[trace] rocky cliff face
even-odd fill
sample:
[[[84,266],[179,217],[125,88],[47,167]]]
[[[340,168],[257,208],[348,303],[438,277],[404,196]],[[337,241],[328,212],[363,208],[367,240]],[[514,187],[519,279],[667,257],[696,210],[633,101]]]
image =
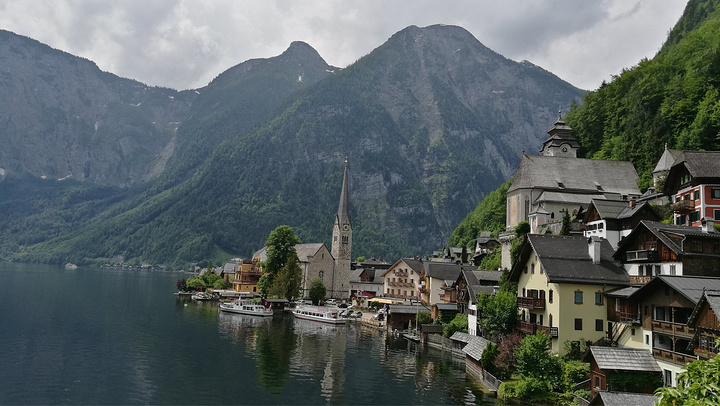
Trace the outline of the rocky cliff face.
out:
[[[50,48],[33,40],[0,30],[0,142],[3,146],[0,150],[0,167],[9,172],[24,173],[51,178],[73,178],[102,184],[128,186],[149,180],[161,173],[168,157],[172,154],[176,127],[187,115],[194,96],[192,92],[180,93],[174,90],[148,87],[138,82],[100,71],[94,63]]]

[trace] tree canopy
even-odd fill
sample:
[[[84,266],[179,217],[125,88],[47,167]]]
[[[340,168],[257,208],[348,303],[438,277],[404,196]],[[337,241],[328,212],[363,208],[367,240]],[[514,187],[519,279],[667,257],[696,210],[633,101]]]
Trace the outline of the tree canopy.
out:
[[[264,264],[264,271],[274,275],[285,266],[289,259],[294,255],[296,256],[295,246],[301,242],[290,227],[286,225],[281,225],[271,232],[265,244],[267,248],[267,259]]]

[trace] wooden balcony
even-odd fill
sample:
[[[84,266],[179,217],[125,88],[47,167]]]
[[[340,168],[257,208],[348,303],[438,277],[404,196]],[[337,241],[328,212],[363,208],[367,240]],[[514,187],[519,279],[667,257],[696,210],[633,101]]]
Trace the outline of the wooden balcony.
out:
[[[643,285],[648,283],[652,278],[652,276],[630,276],[630,284],[633,285]]]
[[[637,323],[641,323],[637,312],[615,311],[615,321],[625,323],[630,323],[632,324]]]
[[[414,288],[416,285],[414,283],[406,282],[401,282],[397,281],[393,282],[389,281],[388,283],[387,281],[388,286],[399,287],[403,287]]]
[[[694,352],[696,356],[697,356],[699,360],[708,360],[715,357],[717,353],[709,351],[697,349],[695,349]]]
[[[678,365],[683,366],[698,359],[698,356],[674,352],[669,350],[661,349],[653,349],[653,355],[656,359],[671,363]]]
[[[539,325],[535,323],[521,322],[518,323],[518,329],[521,333],[526,334],[534,334],[538,331],[544,331],[553,338],[558,338],[558,327],[550,327]]]
[[[546,306],[545,305],[545,299],[543,298],[521,297],[517,297],[517,306],[522,308],[526,308],[532,310],[544,310]]]
[[[694,337],[695,332],[695,328],[688,327],[686,324],[675,323],[664,321],[652,320],[652,331],[658,333],[662,333],[678,337],[681,337],[691,339]]]
[[[654,250],[640,250],[636,251],[626,251],[626,260],[629,262],[657,262],[659,259],[658,251]]]
[[[691,200],[682,200],[672,204],[670,209],[677,213],[686,214],[691,212],[695,210],[695,200]]]

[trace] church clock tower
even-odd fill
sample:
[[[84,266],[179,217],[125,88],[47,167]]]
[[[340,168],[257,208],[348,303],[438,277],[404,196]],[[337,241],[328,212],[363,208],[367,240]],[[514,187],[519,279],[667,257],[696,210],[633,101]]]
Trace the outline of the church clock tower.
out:
[[[350,295],[350,285],[349,281],[351,262],[352,234],[352,225],[349,214],[348,172],[348,161],[346,156],[345,163],[344,174],[338,209],[333,226],[331,253],[335,260],[335,267],[333,280],[333,284],[330,296],[334,298],[347,299]]]

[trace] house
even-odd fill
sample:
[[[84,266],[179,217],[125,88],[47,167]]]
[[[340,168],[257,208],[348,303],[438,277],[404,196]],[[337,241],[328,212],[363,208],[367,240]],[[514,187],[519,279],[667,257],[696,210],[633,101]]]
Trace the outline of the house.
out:
[[[469,259],[470,255],[465,247],[449,247],[441,251],[434,251],[432,256],[431,261],[438,262],[467,263]]]
[[[466,363],[466,372],[477,380],[483,382],[489,389],[497,391],[497,387],[491,389],[485,379],[485,373],[481,363],[482,355],[489,342],[489,341],[481,337],[470,335],[466,344],[462,348],[462,353],[464,354]]]
[[[440,318],[443,320],[449,321],[453,319],[458,312],[457,304],[453,303],[438,303],[431,305],[430,310],[431,318],[435,320],[436,319]]]
[[[706,360],[715,357],[718,353],[718,349],[716,345],[716,340],[720,339],[720,291],[710,291],[706,290],[698,302],[688,321],[688,326],[695,329],[695,335],[693,338],[693,345],[695,349],[695,354],[702,360]]]
[[[392,304],[388,306],[388,327],[392,330],[404,330],[418,328],[417,323],[417,314],[422,311],[428,310],[418,304],[412,305],[402,305]]]
[[[492,253],[501,246],[500,241],[497,239],[492,237],[490,231],[482,231],[479,237],[476,238],[474,255],[473,256],[473,264],[479,266],[483,258],[487,255]]]
[[[640,195],[637,183],[638,176],[631,162],[623,161],[612,161],[576,158],[579,145],[571,133],[572,129],[559,118],[548,132],[549,137],[543,144],[540,156],[523,155],[511,185],[507,193],[506,227],[512,229],[524,220],[530,223],[532,233],[543,233],[548,229],[559,229],[564,211],[574,217],[594,199],[631,199]]]
[[[389,268],[382,274],[383,280],[383,289],[385,297],[419,300],[420,289],[422,282],[423,263],[420,259],[414,258],[404,258],[399,260]]]
[[[331,289],[335,282],[333,278],[335,274],[334,269],[336,261],[324,243],[309,243],[307,244],[296,244],[295,248],[302,271],[301,288],[301,294],[303,298],[309,297],[309,288],[311,283],[317,279],[321,280],[326,288],[327,292],[327,297],[336,298]]]
[[[520,331],[525,334],[532,334],[538,331],[545,331],[552,337],[551,350],[555,353],[560,353],[564,342],[585,340],[596,341],[602,339],[605,335],[604,328],[607,316],[604,293],[618,287],[629,286],[629,276],[612,258],[613,250],[608,241],[597,237],[562,236],[545,234],[528,234],[523,244],[518,258],[511,270],[509,280],[518,284],[517,302],[520,313]]]
[[[612,247],[617,247],[619,242],[630,233],[641,220],[660,221],[660,217],[651,207],[649,203],[641,202],[637,203],[633,200],[592,199],[585,213],[583,222],[585,227],[584,234],[587,237],[596,236],[607,239],[610,243]]]
[[[642,220],[628,236],[621,241],[614,255],[615,259],[621,262],[630,276],[631,284],[645,284],[654,276],[661,275],[677,275],[720,276],[720,233],[716,232],[714,227],[689,227]]]
[[[629,286],[611,290],[605,293],[608,326],[606,332],[606,342],[616,346],[623,347],[647,349],[643,342],[643,333],[637,303],[629,298],[641,287],[637,286]]]
[[[233,290],[237,292],[252,293],[258,292],[257,284],[262,274],[261,268],[257,265],[258,261],[256,258],[252,260],[241,260],[237,265],[234,280],[232,281],[233,285]]]
[[[478,335],[478,329],[477,294],[494,295],[499,289],[499,283],[502,273],[501,271],[487,271],[483,270],[479,271],[463,268],[455,284],[454,285],[457,291],[457,303],[459,312],[468,316],[468,333],[473,336]]]
[[[423,282],[420,290],[421,294],[420,300],[429,305],[441,303],[455,303],[456,292],[453,287],[463,269],[475,269],[474,266],[445,262],[440,262],[426,261],[422,262],[423,272]]]
[[[662,383],[662,371],[650,352],[640,349],[605,347],[591,346],[582,361],[590,363],[590,375],[591,399],[600,391],[616,390],[628,392],[653,393]],[[627,378],[632,375],[636,377],[641,375],[645,378],[641,386],[633,385],[636,380]]]
[[[637,393],[620,392],[600,391],[595,396],[590,402],[589,405],[594,406],[600,405],[601,406],[654,406],[658,399],[656,395]]]
[[[674,212],[674,223],[679,225],[700,226],[703,218],[710,220],[720,220],[720,151],[682,151],[668,172],[663,189],[666,194],[672,197],[673,203],[671,207]]]
[[[643,331],[645,348],[651,351],[662,370],[665,384],[671,386],[675,386],[677,375],[682,373],[682,368],[688,363],[699,359],[693,350],[696,334],[696,329],[689,325],[690,318],[706,290],[720,290],[720,278],[679,275],[659,275],[633,293],[629,298],[637,303]]]

